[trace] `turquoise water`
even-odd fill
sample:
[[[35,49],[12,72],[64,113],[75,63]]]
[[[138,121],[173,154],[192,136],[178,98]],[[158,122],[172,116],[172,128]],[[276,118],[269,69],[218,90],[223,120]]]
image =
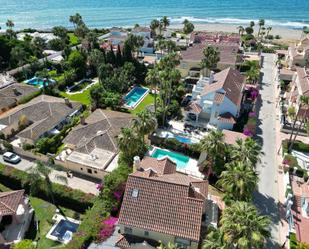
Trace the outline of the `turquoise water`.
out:
[[[151,157],[159,159],[163,157],[168,156],[171,160],[175,161],[177,165],[177,169],[182,169],[186,168],[186,166],[189,160],[189,157],[183,155],[172,151],[168,151],[157,148],[156,148],[154,152],[152,153]]]
[[[132,108],[134,108],[147,91],[148,89],[141,87],[135,87],[126,95],[124,99],[125,99],[126,105]]]
[[[30,85],[37,86],[40,88],[44,87],[44,80],[36,77],[33,78],[26,81],[25,82]],[[47,80],[46,84],[49,85],[49,84],[55,82],[52,80]]]
[[[181,23],[185,17],[197,23],[228,23],[247,24],[249,20],[262,18],[266,19],[269,25],[278,26],[287,26],[297,28],[302,28],[305,23],[309,24],[309,0],[269,0],[265,1],[257,0],[167,0],[119,0],[115,1],[105,0],[40,0],[0,0],[0,25],[3,29],[8,18],[12,19],[15,23],[16,28],[49,28],[56,25],[63,25],[69,27],[74,27],[69,22],[69,16],[77,12],[81,14],[90,27],[105,27],[134,25],[135,23],[148,24],[151,19],[160,17],[164,15],[171,17],[173,23]]]

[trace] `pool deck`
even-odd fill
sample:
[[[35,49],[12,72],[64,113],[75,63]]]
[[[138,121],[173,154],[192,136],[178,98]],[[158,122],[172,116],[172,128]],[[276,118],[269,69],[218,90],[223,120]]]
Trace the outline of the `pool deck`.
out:
[[[144,99],[149,93],[150,91],[150,89],[145,87],[139,86],[137,86],[135,87],[128,92],[123,98],[125,101],[125,99],[136,87],[143,88],[147,90],[139,99],[135,104],[134,106],[130,106],[126,104],[122,105],[126,108],[130,110],[134,110]]]

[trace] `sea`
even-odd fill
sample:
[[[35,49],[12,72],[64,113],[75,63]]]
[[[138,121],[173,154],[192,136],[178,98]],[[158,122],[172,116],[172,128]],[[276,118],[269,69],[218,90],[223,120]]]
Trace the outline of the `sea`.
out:
[[[152,19],[168,16],[173,24],[177,24],[182,23],[184,19],[188,19],[194,23],[201,24],[211,23],[247,25],[251,19],[255,21],[261,18],[266,19],[266,25],[301,29],[305,26],[309,26],[309,0],[0,0],[0,26],[5,30],[5,23],[7,19],[13,20],[16,29],[30,28],[45,29],[49,29],[54,26],[61,25],[69,28],[73,27],[69,20],[69,16],[79,12],[88,26],[92,28],[98,28],[118,26],[131,26],[137,23],[141,25],[148,25]]]

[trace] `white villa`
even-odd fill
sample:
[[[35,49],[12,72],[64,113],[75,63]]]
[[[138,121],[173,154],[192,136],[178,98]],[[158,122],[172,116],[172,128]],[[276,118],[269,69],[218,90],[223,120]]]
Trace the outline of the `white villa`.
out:
[[[305,37],[297,44],[289,47],[287,58],[286,58],[288,65],[290,68],[294,66],[305,66],[305,62],[309,59],[309,38],[307,37]]]
[[[194,87],[192,91],[192,102],[186,110],[186,124],[197,127],[206,128],[208,124],[216,127],[221,130],[225,129],[232,130],[240,111],[244,87],[245,85],[245,79],[236,69],[228,68],[216,74],[212,72],[209,77],[201,77],[200,79]]]

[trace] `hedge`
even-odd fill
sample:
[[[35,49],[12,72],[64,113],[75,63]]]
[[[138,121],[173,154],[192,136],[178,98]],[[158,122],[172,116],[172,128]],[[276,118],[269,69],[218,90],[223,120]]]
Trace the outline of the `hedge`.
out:
[[[309,152],[309,144],[304,143],[300,141],[296,140],[293,145],[292,149],[297,151],[304,152]],[[282,142],[283,151],[286,152],[288,151],[289,141],[288,139],[287,139]]]
[[[191,144],[185,144],[178,141],[177,139],[173,138],[166,138],[168,139],[158,137],[156,136],[151,136],[150,138],[152,145],[158,146],[159,147],[169,149],[178,152],[182,153],[190,157],[198,159],[200,155],[201,152],[199,143]]]
[[[79,190],[75,190],[69,187],[56,183],[52,183],[53,192],[56,203],[55,204],[68,208],[80,213],[84,213],[89,207],[92,207],[95,198],[93,194],[87,194]],[[0,163],[0,183],[9,188],[16,190],[20,189],[24,189],[28,195],[30,192],[30,186],[31,182],[27,178],[27,173],[9,166],[6,166]],[[45,184],[42,183],[38,185],[38,190],[35,196],[44,200],[51,201],[47,190]]]

